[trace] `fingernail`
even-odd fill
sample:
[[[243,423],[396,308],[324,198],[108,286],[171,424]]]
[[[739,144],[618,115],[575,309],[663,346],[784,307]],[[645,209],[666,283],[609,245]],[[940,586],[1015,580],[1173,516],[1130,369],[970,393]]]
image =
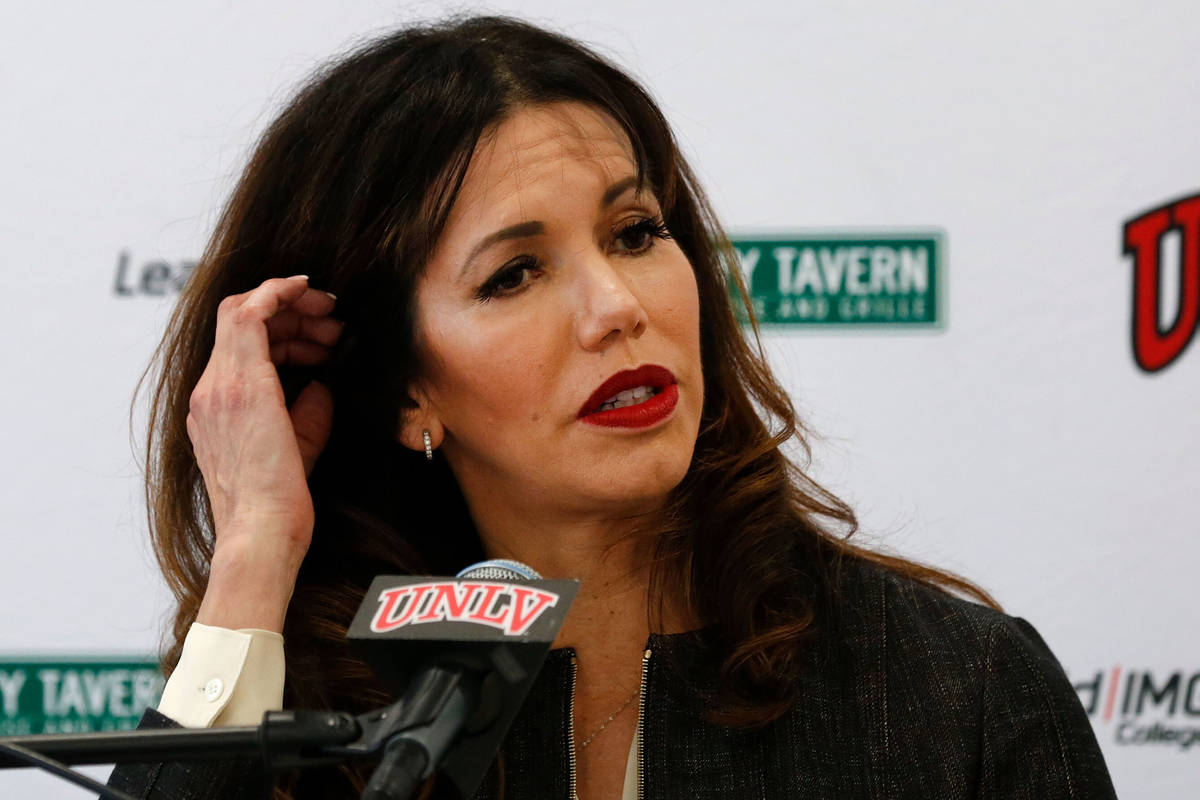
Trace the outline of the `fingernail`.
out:
[[[338,298],[336,297],[338,296],[333,293],[329,292],[325,292],[325,294],[332,299],[336,301]]]
[[[291,280],[300,280],[307,281],[310,277],[307,275],[293,275],[286,279]]]

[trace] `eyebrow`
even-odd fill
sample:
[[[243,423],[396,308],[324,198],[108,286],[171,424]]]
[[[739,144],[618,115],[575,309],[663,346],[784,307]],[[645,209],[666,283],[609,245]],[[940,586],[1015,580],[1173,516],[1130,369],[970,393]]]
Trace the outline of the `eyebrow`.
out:
[[[601,208],[606,208],[614,202],[630,188],[639,186],[640,180],[638,176],[629,176],[611,185],[603,194],[601,200]]]
[[[545,224],[539,221],[526,221],[506,227],[487,235],[476,244],[464,262],[462,273],[465,274],[470,268],[477,256],[499,242],[539,235],[545,233]],[[637,176],[629,176],[608,187],[601,197],[600,204],[601,209],[611,206],[618,198],[631,188],[640,185],[641,181]]]

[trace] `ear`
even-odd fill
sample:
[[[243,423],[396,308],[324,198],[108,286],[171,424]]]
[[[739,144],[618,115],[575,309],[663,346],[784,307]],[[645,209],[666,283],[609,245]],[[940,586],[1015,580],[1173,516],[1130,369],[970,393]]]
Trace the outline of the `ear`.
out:
[[[425,449],[424,431],[429,431],[432,447],[437,450],[444,438],[444,429],[436,412],[432,407],[428,397],[420,386],[410,387],[409,394],[415,405],[401,410],[399,424],[398,439],[402,445],[412,450],[423,453]]]

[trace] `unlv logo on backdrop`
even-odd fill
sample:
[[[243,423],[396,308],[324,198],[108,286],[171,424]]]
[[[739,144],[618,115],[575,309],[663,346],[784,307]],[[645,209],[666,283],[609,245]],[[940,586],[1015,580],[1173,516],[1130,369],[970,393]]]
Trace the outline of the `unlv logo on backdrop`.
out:
[[[1165,204],[1144,213],[1124,224],[1124,252],[1133,257],[1134,280],[1133,285],[1132,340],[1135,362],[1145,371],[1154,372],[1165,368],[1175,361],[1191,341],[1200,322],[1200,193]],[[1159,325],[1159,310],[1163,292],[1161,261],[1164,237],[1171,232],[1178,232],[1181,242],[1177,304],[1178,311],[1172,324],[1164,330]]]
[[[371,630],[377,633],[386,633],[408,625],[435,622],[460,622],[498,628],[507,635],[518,636],[526,632],[545,610],[557,604],[559,595],[525,585],[483,581],[438,581],[428,583],[408,585],[384,590],[379,595],[379,607],[370,623]]]

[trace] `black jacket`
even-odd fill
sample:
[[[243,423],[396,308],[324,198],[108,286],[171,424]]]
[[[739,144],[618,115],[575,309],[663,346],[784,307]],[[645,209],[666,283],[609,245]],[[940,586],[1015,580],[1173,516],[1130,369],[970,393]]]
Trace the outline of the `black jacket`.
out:
[[[838,613],[804,651],[799,703],[776,722],[753,730],[725,728],[702,718],[717,678],[702,635],[651,636],[642,712],[642,798],[680,798],[932,799],[1033,800],[1116,798],[1090,724],[1065,673],[1036,631],[1026,622],[938,592],[871,565],[858,565],[846,571]],[[505,798],[570,798],[572,767],[568,724],[573,675],[570,650],[553,650],[504,745]],[[262,798],[262,780],[249,762],[208,765],[142,765],[117,768],[111,783],[142,798]],[[494,772],[477,795],[477,800],[499,798]],[[172,724],[151,710],[143,724]]]

